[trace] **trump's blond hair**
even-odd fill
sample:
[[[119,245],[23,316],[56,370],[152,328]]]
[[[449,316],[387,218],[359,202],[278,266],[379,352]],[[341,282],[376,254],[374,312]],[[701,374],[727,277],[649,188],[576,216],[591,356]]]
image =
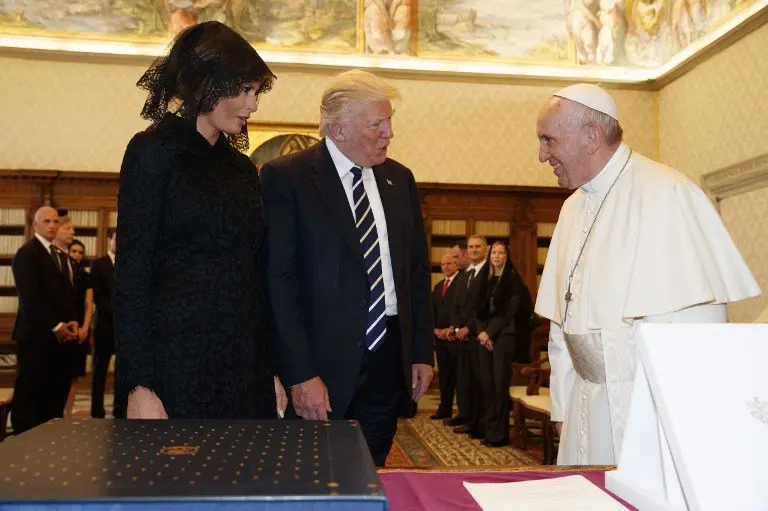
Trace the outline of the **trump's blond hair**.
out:
[[[330,125],[336,123],[345,123],[349,121],[352,115],[352,107],[357,104],[367,102],[380,102],[391,101],[400,97],[397,89],[373,74],[359,69],[355,69],[341,73],[332,79],[323,93],[320,110],[320,127],[319,131],[321,136],[330,136]]]

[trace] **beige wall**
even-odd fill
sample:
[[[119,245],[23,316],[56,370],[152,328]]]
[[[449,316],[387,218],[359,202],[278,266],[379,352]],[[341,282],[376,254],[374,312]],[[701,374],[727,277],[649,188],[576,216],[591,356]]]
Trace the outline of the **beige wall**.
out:
[[[0,109],[6,122],[14,128],[0,130],[0,168],[51,169],[93,171],[117,171],[127,140],[146,124],[138,117],[144,96],[133,86],[147,65],[82,63],[47,60],[32,60],[0,56]],[[535,119],[539,108],[557,87],[397,79],[392,81],[401,91],[403,98],[397,105],[392,156],[412,168],[419,181],[537,185],[555,186],[551,170],[538,163]],[[328,75],[317,73],[278,72],[279,77],[273,90],[262,99],[256,119],[277,122],[317,123],[319,99]],[[657,157],[655,94],[651,91],[615,91],[629,142],[639,151],[651,157]]]
[[[763,296],[737,303],[729,307],[729,314],[731,321],[740,322],[750,322],[757,318],[768,305],[768,247],[768,188],[761,189],[723,200],[721,204],[721,213],[724,221],[748,265],[757,279],[764,293]]]
[[[766,152],[768,148],[768,61],[765,57],[768,46],[768,24],[764,26],[697,67],[661,90],[659,96],[659,156],[663,162],[685,173],[697,181],[703,174]]]
[[[660,91],[659,103],[660,157],[663,162],[681,170],[698,182],[703,174],[768,152],[768,62],[765,58],[765,52],[768,47],[768,24],[764,26],[688,73]],[[721,213],[725,223],[745,259],[764,291],[768,292],[768,188],[725,199],[721,204]],[[729,308],[731,320],[742,322],[753,321],[768,304],[768,297],[760,297],[735,304]]]
[[[146,124],[138,116],[144,96],[134,85],[147,64],[91,63],[0,56],[0,109],[3,121],[0,131],[0,168],[118,171],[126,141]],[[411,167],[420,181],[538,185],[556,185],[550,170],[538,163],[534,124],[538,108],[557,87],[511,84],[393,79],[404,97],[397,107],[392,156]],[[763,57],[768,46],[768,24],[657,92],[614,90],[629,143],[638,151],[681,170],[697,181],[704,173],[768,152],[768,61]],[[768,189],[726,199],[721,206],[724,221],[762,287],[768,291]],[[328,75],[322,72],[280,72],[274,91],[263,98],[256,119],[277,122],[317,123],[317,103]],[[731,307],[732,320],[751,321],[768,303],[768,299],[756,299]]]

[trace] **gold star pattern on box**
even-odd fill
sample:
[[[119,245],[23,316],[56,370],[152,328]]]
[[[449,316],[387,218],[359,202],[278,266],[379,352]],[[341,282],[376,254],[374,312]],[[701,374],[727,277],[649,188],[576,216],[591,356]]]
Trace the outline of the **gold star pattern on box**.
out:
[[[359,498],[370,503],[385,500],[358,424],[354,421],[321,421],[129,420],[64,420],[58,419],[0,444],[0,502],[27,500],[63,500],[160,498],[220,498],[271,499],[276,497],[307,498]]]

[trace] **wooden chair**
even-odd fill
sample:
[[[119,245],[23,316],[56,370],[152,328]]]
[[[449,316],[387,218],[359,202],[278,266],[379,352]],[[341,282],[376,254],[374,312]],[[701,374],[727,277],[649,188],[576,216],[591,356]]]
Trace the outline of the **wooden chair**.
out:
[[[511,410],[513,422],[513,435],[512,442],[515,447],[522,448],[523,440],[523,428],[521,424],[520,398],[527,395],[542,394],[548,394],[548,388],[540,388],[540,384],[536,384],[536,374],[532,373],[529,368],[541,367],[542,364],[548,364],[547,346],[548,340],[548,322],[538,323],[534,331],[529,349],[530,360],[534,363],[524,363],[512,362],[510,389]]]
[[[12,401],[13,389],[7,388],[0,388],[0,443],[6,438],[6,427]]]
[[[523,372],[531,375],[531,383],[527,389],[526,395],[520,396],[515,403],[515,423],[520,442],[520,448],[526,449],[529,437],[532,433],[528,427],[528,421],[539,424],[542,433],[544,449],[542,462],[546,465],[555,463],[556,459],[555,441],[557,437],[556,431],[551,420],[551,401],[548,388],[543,386],[548,382],[550,371],[548,359],[542,359],[538,364],[525,368]]]

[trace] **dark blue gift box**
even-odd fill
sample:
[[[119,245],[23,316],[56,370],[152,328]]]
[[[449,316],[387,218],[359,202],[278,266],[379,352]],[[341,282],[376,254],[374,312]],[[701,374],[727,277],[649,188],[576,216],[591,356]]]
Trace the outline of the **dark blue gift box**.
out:
[[[0,443],[0,509],[29,511],[35,509],[88,510],[96,509],[185,511],[210,510],[314,510],[352,511],[387,510],[387,503],[359,426],[355,421],[99,420],[64,420],[58,419]]]

